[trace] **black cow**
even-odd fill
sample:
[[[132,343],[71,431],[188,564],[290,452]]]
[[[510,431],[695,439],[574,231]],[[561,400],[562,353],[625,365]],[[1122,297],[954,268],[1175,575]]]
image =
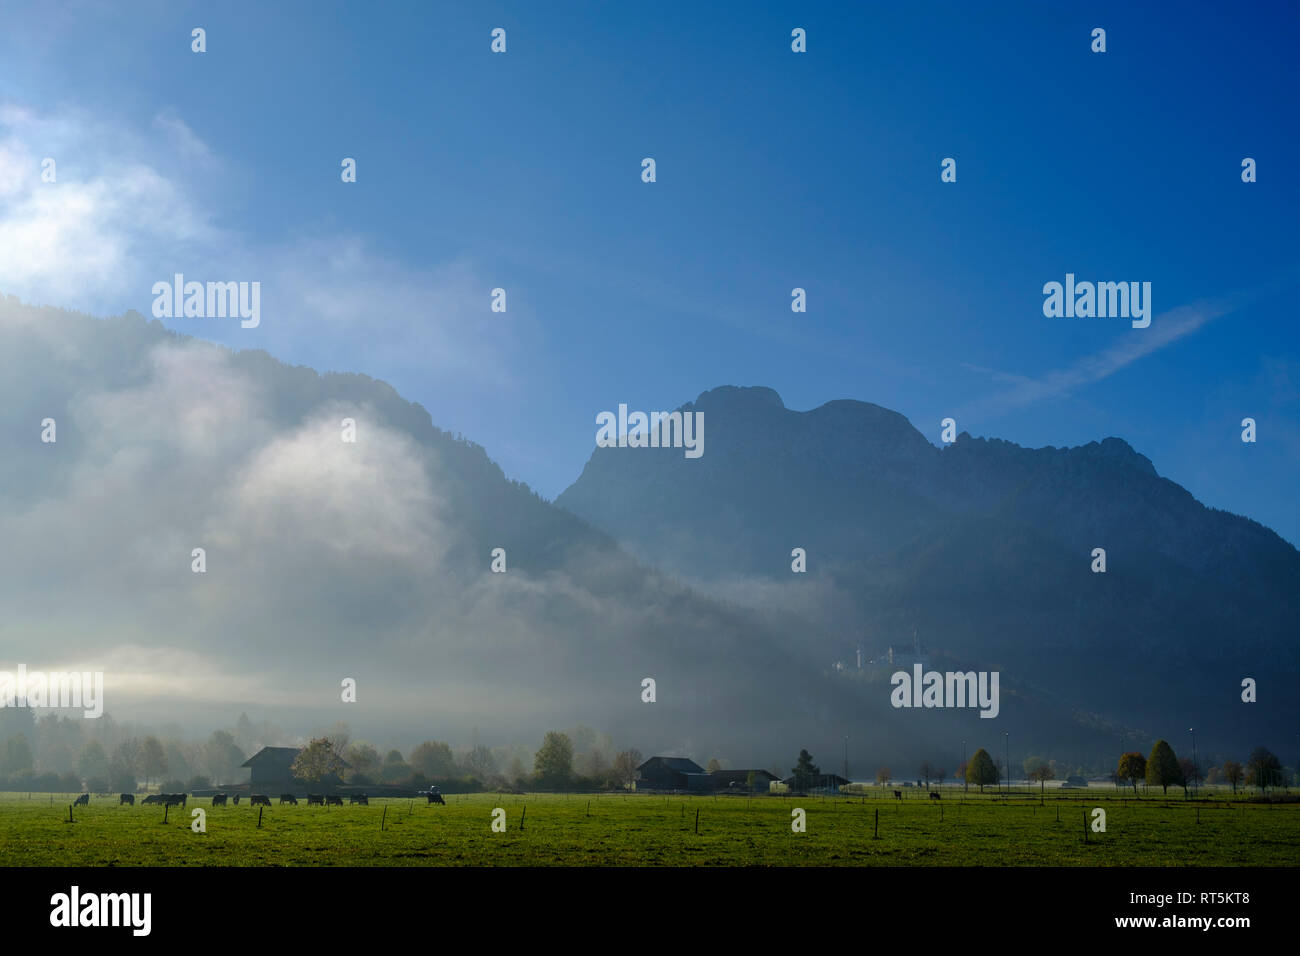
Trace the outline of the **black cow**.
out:
[[[257,806],[262,805],[270,808],[271,804],[268,795],[258,794],[252,794],[250,797],[250,805]]]
[[[151,794],[144,797],[141,801],[142,805],[157,804],[162,803],[162,795],[158,794]]]
[[[342,796],[338,795],[326,795],[325,800],[326,805],[343,806]]]
[[[437,803],[445,806],[445,802],[441,794],[437,792],[431,792],[427,794],[427,803],[432,804]]]
[[[350,795],[349,800],[349,805],[364,805],[368,806],[368,797],[364,794],[359,795]]]
[[[211,804],[213,807],[220,806],[227,806],[228,794],[223,793],[213,794]]]
[[[183,793],[176,793],[174,794],[168,794],[164,795],[164,805],[169,807],[175,805],[186,806],[187,794]]]
[[[308,793],[307,800],[308,805],[324,805],[324,795],[312,794]]]
[[[74,805],[88,805],[89,801],[89,793],[83,793],[74,800]]]
[[[941,799],[940,793],[931,791],[929,795],[930,799],[937,800]]]
[[[902,792],[898,790],[894,790],[893,793],[896,799],[901,800],[902,798]]]
[[[279,798],[279,803],[282,805],[286,803],[293,805],[297,805],[298,802],[296,798],[293,794],[281,794]]]
[[[124,793],[120,795],[120,800],[119,805],[134,805],[135,799],[133,794],[128,794]]]
[[[238,805],[240,800],[240,794],[234,794],[231,802],[235,805]]]

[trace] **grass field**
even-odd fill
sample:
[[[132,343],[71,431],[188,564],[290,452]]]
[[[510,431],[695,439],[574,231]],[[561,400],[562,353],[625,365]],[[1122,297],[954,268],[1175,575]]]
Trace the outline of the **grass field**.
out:
[[[399,799],[372,800],[370,807],[274,806],[262,814],[247,805],[211,808],[207,799],[191,800],[188,808],[172,808],[164,825],[162,807],[118,807],[116,797],[94,797],[66,823],[72,795],[0,794],[0,862],[9,866],[284,866],[571,865],[732,866],[850,865],[1283,866],[1300,862],[1300,804],[1250,804],[1226,795],[1197,801],[1149,796],[1137,799],[1112,790],[1030,797],[1026,792],[1005,801],[951,789],[938,802],[910,795],[902,802],[874,794],[861,798],[610,795],[449,795],[446,807]],[[1084,819],[1095,806],[1106,810],[1106,833],[1084,832]],[[191,812],[196,806],[206,810],[206,834],[191,831]],[[806,810],[807,832],[791,832],[791,810]],[[507,832],[491,832],[492,810],[505,808]],[[878,812],[879,836],[872,834]]]

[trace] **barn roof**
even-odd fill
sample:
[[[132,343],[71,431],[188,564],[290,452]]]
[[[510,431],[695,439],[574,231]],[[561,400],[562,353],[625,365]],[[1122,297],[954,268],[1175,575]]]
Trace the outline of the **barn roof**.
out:
[[[246,760],[240,767],[251,767],[270,760],[281,762],[287,759],[292,760],[301,752],[301,748],[285,747],[263,747],[260,751]]]
[[[689,758],[656,756],[646,761],[636,769],[641,770],[657,762],[671,770],[683,773],[703,773],[704,769]]]

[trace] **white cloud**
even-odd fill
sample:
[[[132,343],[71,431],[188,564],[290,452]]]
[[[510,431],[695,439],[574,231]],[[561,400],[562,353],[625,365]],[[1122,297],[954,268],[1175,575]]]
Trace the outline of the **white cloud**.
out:
[[[173,109],[167,108],[154,117],[153,126],[162,131],[172,145],[177,149],[180,154],[188,159],[211,160],[214,156],[210,148]]]
[[[283,357],[324,368],[338,367],[333,357],[345,352],[353,369],[373,369],[387,375],[407,371],[499,389],[514,385],[513,368],[522,354],[515,337],[532,328],[527,309],[513,303],[508,324],[488,311],[490,284],[468,260],[416,267],[380,250],[366,235],[347,233],[264,239],[250,230],[217,226],[227,169],[221,160],[173,108],[162,109],[143,133],[124,130],[73,110],[44,116],[16,103],[0,104],[0,290],[32,303],[51,304],[97,314],[115,314],[131,309],[150,315],[153,284],[181,273],[197,281],[260,281],[263,322],[240,346],[266,348]],[[209,319],[167,319],[176,330],[203,337],[223,338]],[[42,183],[39,162],[47,154],[57,161],[57,182]]]

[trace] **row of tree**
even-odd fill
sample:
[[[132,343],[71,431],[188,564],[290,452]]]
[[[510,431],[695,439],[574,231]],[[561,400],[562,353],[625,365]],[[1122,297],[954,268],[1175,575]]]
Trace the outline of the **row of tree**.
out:
[[[391,750],[381,763],[378,752],[368,744],[345,745],[337,738],[326,737],[314,738],[296,758],[291,770],[295,777],[310,783],[336,778],[360,786],[377,782],[420,787],[429,782],[445,787],[462,783],[466,789],[490,788],[591,789],[611,789],[631,787],[643,756],[635,749],[620,751],[609,763],[587,760],[585,767],[575,763],[575,741],[566,733],[550,730],[533,756],[533,771],[526,772],[516,757],[505,773],[499,773],[491,750],[481,745],[474,746],[463,759],[457,759],[447,743],[429,740],[415,747],[407,759],[398,750]]]
[[[1138,780],[1145,780],[1148,787],[1159,786],[1166,795],[1169,786],[1182,786],[1185,791],[1200,780],[1200,769],[1188,758],[1179,759],[1166,741],[1158,740],[1147,758],[1137,751],[1126,752],[1120,758],[1115,775],[1117,781],[1130,781],[1136,794]],[[1236,761],[1228,760],[1218,767],[1212,767],[1206,775],[1206,783],[1216,783],[1222,781],[1229,783],[1235,793],[1240,785],[1258,788],[1262,792],[1274,787],[1285,787],[1289,780],[1279,758],[1266,748],[1257,746],[1249,755],[1245,767]]]
[[[1144,780],[1148,786],[1159,786],[1166,795],[1169,786],[1182,786],[1185,790],[1201,779],[1199,768],[1188,758],[1179,759],[1167,741],[1158,740],[1148,757],[1136,751],[1123,754],[1113,777],[1118,782],[1130,782],[1136,791],[1138,781]],[[1242,784],[1264,790],[1288,785],[1288,775],[1279,758],[1263,747],[1257,747],[1249,756],[1245,766],[1231,760],[1210,768],[1205,777],[1207,783],[1225,782],[1231,784],[1234,794]],[[959,765],[955,777],[981,787],[999,784],[1001,777],[1000,769],[986,750],[980,747],[968,762]],[[1040,782],[1040,791],[1046,782],[1055,779],[1057,771],[1054,762],[1034,755],[1024,761],[1026,780]],[[932,780],[943,781],[947,772],[925,760],[918,771],[918,786],[923,779],[927,788]],[[893,775],[888,767],[881,767],[876,774],[876,781],[883,786],[891,781]]]

